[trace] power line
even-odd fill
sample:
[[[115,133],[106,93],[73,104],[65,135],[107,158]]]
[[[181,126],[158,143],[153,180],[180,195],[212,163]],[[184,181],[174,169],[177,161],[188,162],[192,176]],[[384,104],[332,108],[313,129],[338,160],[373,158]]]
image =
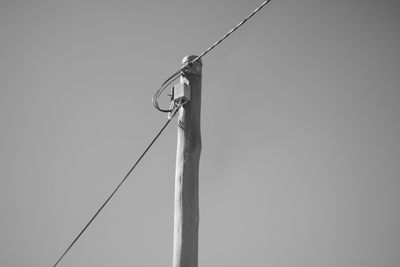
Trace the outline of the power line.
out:
[[[161,129],[153,139],[144,151],[131,168],[127,173],[122,180],[101,206],[96,212],[85,226],[72,242],[57,261],[52,267],[56,267],[58,264],[73,246],[94,220],[101,211],[115,194],[135,168],[154,143],[172,120],[176,113],[183,104],[176,106],[175,107],[170,117]]]
[[[223,36],[198,56],[194,59],[190,61],[184,66],[177,71],[167,79],[155,93],[152,100],[153,102],[153,106],[158,110],[162,112],[169,112],[173,109],[163,109],[159,107],[158,100],[163,91],[174,81],[181,75],[184,74],[188,66],[199,60],[207,54],[234,32],[248,21],[252,17],[270,2],[272,0],[268,0],[264,2],[251,13],[247,17],[241,21],[234,27],[230,30]]]
[[[198,56],[194,59],[190,61],[167,79],[162,85],[156,92],[153,97],[153,106],[158,110],[162,112],[172,112],[168,120],[154,138],[125,176],[122,180],[101,206],[96,212],[85,226],[72,242],[53,266],[56,267],[63,258],[74,245],[94,220],[101,211],[107,204],[126,180],[141,160],[151,147],[168,125],[179,109],[182,106],[187,102],[178,104],[174,103],[173,107],[169,109],[163,109],[159,107],[158,100],[162,92],[173,82],[181,75],[185,73],[188,67],[206,55],[240,27],[248,21],[252,17],[272,0],[268,0],[264,2],[249,15],[244,19],[240,22],[217,41]]]
[[[189,64],[192,64],[197,61],[203,57],[218,45],[245,23],[258,12],[272,0],[268,0],[264,2],[258,7],[250,14],[244,19],[240,22],[233,28],[229,31],[216,42],[212,45],[196,58],[189,62]]]

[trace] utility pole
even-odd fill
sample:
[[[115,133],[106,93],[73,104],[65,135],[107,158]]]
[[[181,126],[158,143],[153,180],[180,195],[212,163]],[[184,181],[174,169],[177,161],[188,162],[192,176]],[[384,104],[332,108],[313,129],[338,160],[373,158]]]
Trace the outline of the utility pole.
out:
[[[201,92],[202,62],[199,60],[187,66],[187,70],[181,77],[181,83],[188,82],[190,91],[190,101],[180,108],[178,118],[178,135],[175,180],[174,217],[174,233],[173,256],[173,267],[198,267],[198,237],[199,215],[199,163],[201,148],[200,114],[201,110]],[[183,59],[182,63],[186,65],[197,56],[188,56]]]

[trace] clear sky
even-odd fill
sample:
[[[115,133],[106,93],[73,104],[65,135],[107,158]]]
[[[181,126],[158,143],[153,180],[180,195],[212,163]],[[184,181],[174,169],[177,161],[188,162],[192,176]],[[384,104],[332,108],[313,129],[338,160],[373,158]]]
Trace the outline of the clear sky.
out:
[[[203,59],[202,139],[203,143],[200,171],[200,213],[199,266],[216,267],[270,266],[279,267],[396,267],[400,265],[400,30],[400,5],[398,1],[324,0],[273,0],[262,12]],[[152,94],[168,76],[177,70],[183,57],[190,54],[199,54],[261,3],[257,0],[151,1],[14,1],[0,0],[0,267],[40,267],[52,265],[117,184],[166,120],[166,115],[158,112],[151,105]],[[65,267],[96,266],[172,266],[174,168],[176,148],[176,121],[173,121],[123,187],[60,264]]]

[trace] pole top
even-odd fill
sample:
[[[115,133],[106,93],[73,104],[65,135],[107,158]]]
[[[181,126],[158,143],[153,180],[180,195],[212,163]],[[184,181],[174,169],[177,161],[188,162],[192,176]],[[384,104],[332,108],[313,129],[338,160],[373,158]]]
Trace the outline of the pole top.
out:
[[[190,56],[185,56],[182,60],[182,64],[184,65],[189,62],[197,58],[199,56],[193,55],[188,55]],[[200,59],[195,62],[199,63],[202,67],[202,60]]]
[[[198,57],[199,56],[191,55],[183,58],[182,63],[182,64],[185,69],[185,73],[188,73],[201,75],[202,63],[201,59],[198,59],[197,61],[190,65],[188,63],[192,61]]]

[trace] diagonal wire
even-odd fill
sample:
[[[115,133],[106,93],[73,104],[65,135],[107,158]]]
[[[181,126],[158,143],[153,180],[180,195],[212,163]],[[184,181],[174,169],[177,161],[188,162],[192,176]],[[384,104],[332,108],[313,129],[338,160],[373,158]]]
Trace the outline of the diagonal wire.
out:
[[[161,94],[165,89],[168,86],[181,75],[185,73],[187,66],[192,64],[199,60],[207,54],[245,23],[265,6],[272,0],[268,0],[264,2],[249,15],[244,19],[240,22],[217,41],[198,56],[194,59],[189,62],[168,78],[156,92],[153,98],[153,103],[154,107],[160,111],[165,112],[171,112],[172,114],[164,125],[138,159],[118,185],[85,226],[72,242],[53,266],[56,267],[63,258],[74,245],[98,215],[101,211],[111,199],[126,180],[135,168],[151,147],[168,125],[179,109],[181,105],[177,106],[172,109],[161,109],[158,104],[158,99]]]
[[[212,45],[201,54],[187,64],[192,64],[197,61],[203,57],[218,45],[245,23],[258,12],[272,0],[268,0],[264,2],[250,14],[244,19],[240,22],[233,28],[228,32]],[[180,69],[182,70],[185,68],[184,67]]]
[[[175,108],[172,112],[171,116],[150,143],[144,151],[131,168],[127,173],[122,180],[97,211],[94,215],[84,227],[81,231],[72,242],[53,266],[54,267],[56,267],[58,264],[68,252],[74,245],[81,236],[98,215],[101,211],[115,194],[135,168],[148,151],[161,134],[165,129],[171,121],[174,116],[179,109],[181,105],[175,107]]]
[[[270,2],[272,0],[267,0],[258,7],[250,14],[229,31],[217,41],[208,48],[205,51],[182,67],[167,79],[155,93],[152,100],[154,107],[158,110],[162,112],[170,112],[172,109],[163,109],[159,107],[158,100],[163,91],[174,81],[182,74],[185,73],[187,67],[192,64],[199,60],[207,54],[222,42],[229,36],[244,24],[252,17]]]

